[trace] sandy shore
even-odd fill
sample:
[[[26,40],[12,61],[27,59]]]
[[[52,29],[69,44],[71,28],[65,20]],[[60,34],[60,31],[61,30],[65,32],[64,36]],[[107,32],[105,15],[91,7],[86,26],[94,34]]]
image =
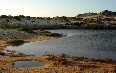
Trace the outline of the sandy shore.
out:
[[[24,56],[20,57],[4,56],[0,55],[0,73],[116,73],[116,62],[111,60],[112,59],[102,59],[104,60],[97,59],[91,60],[83,59],[81,56],[81,58],[65,57],[50,55],[33,56]],[[18,34],[17,35],[11,35],[14,36],[16,38],[24,40],[28,42],[35,41],[39,41],[52,39],[56,39],[56,37],[41,36],[39,33],[35,35],[33,34],[24,33],[25,32],[12,31],[15,33],[17,33]],[[42,67],[25,68],[14,68],[13,66],[13,62],[17,60],[30,60],[41,61],[46,63],[46,65]],[[6,42],[5,38],[9,39],[13,39],[9,37],[12,37],[10,36],[4,35],[3,39],[0,40],[0,47],[1,49],[5,47],[6,46],[8,45],[4,42]],[[22,38],[20,37],[23,32],[23,35],[24,34]],[[19,36],[18,33],[21,34]],[[11,33],[10,31],[9,33]],[[2,34],[4,34],[3,32]]]

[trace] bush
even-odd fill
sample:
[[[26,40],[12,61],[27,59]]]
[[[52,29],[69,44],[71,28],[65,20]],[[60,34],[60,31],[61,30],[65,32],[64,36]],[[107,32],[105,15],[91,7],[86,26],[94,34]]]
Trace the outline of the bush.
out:
[[[29,28],[20,28],[17,30],[22,31],[29,33],[36,33],[34,32],[33,31],[33,30]]]
[[[45,30],[41,30],[40,33],[52,33],[50,32]]]
[[[1,15],[0,17],[3,18],[8,18],[8,16],[6,15]]]
[[[4,22],[0,22],[0,28],[9,28],[9,27],[8,23]]]
[[[7,43],[8,45],[17,46],[21,45],[25,43],[25,41],[21,40],[11,40],[7,41]]]
[[[61,34],[57,33],[45,33],[46,36],[63,36]]]
[[[15,19],[19,21],[21,21],[20,17],[18,16],[14,16],[14,20]]]
[[[63,36],[61,34],[57,33],[52,33],[48,31],[44,30],[40,31],[40,33],[46,36]]]

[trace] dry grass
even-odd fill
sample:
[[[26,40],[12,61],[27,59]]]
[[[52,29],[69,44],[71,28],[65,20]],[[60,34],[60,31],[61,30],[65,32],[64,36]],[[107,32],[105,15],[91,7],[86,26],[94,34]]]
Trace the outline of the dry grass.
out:
[[[60,62],[56,63],[57,61],[58,60],[59,60],[58,56],[53,56],[55,57],[49,60],[44,59],[47,57],[52,57],[49,55],[42,55],[40,56],[32,56],[16,57],[4,56],[0,56],[0,73],[34,73],[32,72],[37,73],[80,73],[78,72],[85,73],[115,73],[116,71],[116,62],[115,64],[107,63],[100,62],[88,61],[80,61],[78,60],[72,61],[68,58],[65,58],[65,61],[64,59],[60,59]],[[32,60],[46,62],[46,65],[42,67],[24,68],[14,68],[12,65],[14,61],[16,61],[17,60]],[[61,63],[61,61],[64,62],[66,63]]]

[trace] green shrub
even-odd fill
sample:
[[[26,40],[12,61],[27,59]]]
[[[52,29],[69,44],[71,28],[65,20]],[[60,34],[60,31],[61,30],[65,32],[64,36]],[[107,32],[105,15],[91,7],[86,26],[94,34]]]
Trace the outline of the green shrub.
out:
[[[14,20],[15,19],[19,21],[21,21],[20,17],[18,16],[14,16]]]
[[[8,45],[17,46],[21,45],[25,43],[25,41],[21,40],[11,40],[7,41],[7,43]]]
[[[36,33],[34,32],[33,31],[33,30],[29,28],[20,28],[17,30],[22,31],[29,33]]]
[[[45,33],[46,36],[59,36],[57,37],[62,36],[61,34],[57,33]]]
[[[40,33],[52,33],[50,32],[45,30],[41,30],[43,31],[40,31]]]
[[[40,31],[40,33],[46,36],[63,36],[61,34],[57,33],[52,33],[48,31],[44,30]]]

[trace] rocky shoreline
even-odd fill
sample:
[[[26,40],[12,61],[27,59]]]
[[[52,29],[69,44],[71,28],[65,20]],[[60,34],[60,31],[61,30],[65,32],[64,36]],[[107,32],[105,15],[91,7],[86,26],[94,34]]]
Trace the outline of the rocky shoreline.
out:
[[[14,56],[4,55],[0,55],[0,73],[115,73],[116,71],[116,61],[114,61],[110,58],[98,59],[89,59],[85,57],[71,57],[64,54],[60,55],[55,55],[51,54],[45,53],[39,56],[25,56],[27,55],[20,56]],[[22,39],[23,40],[28,42],[37,41],[47,40],[51,39],[55,39],[58,37],[45,36],[41,36],[39,33],[34,35],[35,34],[30,34],[23,32],[18,32],[17,34],[19,37],[18,39]],[[47,64],[44,66],[40,67],[24,68],[14,68],[13,66],[13,62],[17,61],[18,60],[29,60],[45,62]],[[11,38],[6,35],[6,34],[4,35],[3,36],[4,39],[1,39],[0,41],[0,45],[1,51],[6,45],[7,47],[6,41]],[[22,33],[24,33],[23,38],[22,38],[19,36],[22,36],[23,35],[19,35],[18,34]],[[17,30],[15,31],[11,31],[13,32],[17,32]],[[7,40],[3,40],[5,39],[6,36]],[[17,36],[15,35],[12,36],[16,37]],[[3,31],[2,34],[4,34]],[[9,32],[11,33],[10,30]],[[40,31],[35,31],[38,32]]]

